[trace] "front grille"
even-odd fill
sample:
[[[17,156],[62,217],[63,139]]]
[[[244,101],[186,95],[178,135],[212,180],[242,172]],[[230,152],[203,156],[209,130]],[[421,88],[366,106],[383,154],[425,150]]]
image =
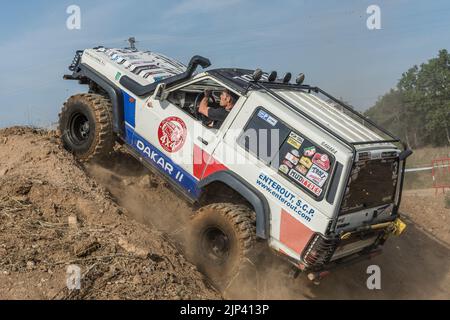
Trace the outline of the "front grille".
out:
[[[310,242],[307,248],[304,252],[303,256],[303,260],[306,264],[308,268],[319,268],[328,263],[333,255],[337,245],[337,240],[333,239],[327,239],[323,237],[319,234],[316,234]]]

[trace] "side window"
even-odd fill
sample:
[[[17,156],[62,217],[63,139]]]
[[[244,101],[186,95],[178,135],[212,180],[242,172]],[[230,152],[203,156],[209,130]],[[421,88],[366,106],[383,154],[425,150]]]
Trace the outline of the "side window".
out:
[[[331,179],[331,175],[335,160],[331,155],[308,139],[299,132],[291,128],[261,107],[258,107],[255,112],[247,124],[242,135],[238,139],[238,144],[261,160],[267,165],[272,167],[289,180],[303,189],[313,197],[317,199],[322,198]]]
[[[224,108],[220,106],[220,97],[225,88],[216,82],[210,79],[204,79],[188,85],[170,93],[167,99],[170,103],[174,105],[197,120],[202,122],[205,127],[212,129],[219,129],[223,121],[216,121],[215,114],[223,114],[225,118],[227,113]],[[209,118],[202,114],[199,110],[200,103],[204,97],[205,90],[210,92],[208,103],[209,110],[211,114]]]
[[[270,113],[260,107],[250,119],[246,126],[242,135],[238,139],[238,144],[242,146],[247,151],[254,155],[260,160],[269,165],[277,154],[280,147],[287,137],[290,131],[283,123],[279,121]]]

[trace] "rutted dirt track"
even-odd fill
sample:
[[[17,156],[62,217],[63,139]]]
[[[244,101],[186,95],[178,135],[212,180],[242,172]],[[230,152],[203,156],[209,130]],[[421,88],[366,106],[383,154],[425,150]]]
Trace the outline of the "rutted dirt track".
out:
[[[29,298],[34,299],[95,299],[99,298],[152,299],[195,299],[230,298],[285,299],[413,299],[450,299],[450,269],[449,228],[450,210],[443,208],[443,196],[406,192],[403,209],[407,214],[408,230],[402,237],[390,239],[382,255],[371,260],[336,270],[317,287],[301,276],[294,280],[288,277],[289,265],[268,253],[251,274],[239,278],[239,296],[231,289],[219,294],[198,271],[183,256],[182,233],[188,219],[193,210],[172,191],[167,184],[147,171],[137,161],[119,150],[108,164],[92,164],[82,167],[66,152],[58,147],[56,138],[52,133],[20,128],[0,130],[0,298],[7,299]],[[66,269],[69,264],[80,265],[83,277],[81,292],[69,292],[66,288]],[[382,290],[371,291],[366,288],[366,267],[371,264],[380,265],[382,273]]]

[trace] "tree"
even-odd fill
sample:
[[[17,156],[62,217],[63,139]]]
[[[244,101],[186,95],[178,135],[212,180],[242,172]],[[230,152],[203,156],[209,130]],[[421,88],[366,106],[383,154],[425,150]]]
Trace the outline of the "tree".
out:
[[[426,63],[411,68],[403,74],[396,87],[379,99],[374,106],[367,111],[367,115],[404,139],[408,145],[414,148],[428,144],[441,145],[450,143],[450,54],[444,49],[439,51],[438,57],[431,59]]]

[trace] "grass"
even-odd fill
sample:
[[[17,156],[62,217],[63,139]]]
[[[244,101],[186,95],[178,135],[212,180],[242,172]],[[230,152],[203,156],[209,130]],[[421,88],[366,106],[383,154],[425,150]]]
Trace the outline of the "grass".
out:
[[[413,150],[414,152],[412,156],[407,159],[407,168],[413,168],[430,167],[432,164],[432,160],[442,158],[450,158],[450,147],[427,147],[419,149]],[[406,189],[427,189],[433,187],[433,179],[431,170],[424,170],[426,171],[410,172],[406,173],[405,178],[405,183],[404,185]],[[440,171],[436,173],[437,182],[450,184],[450,173],[443,175],[442,173],[443,169],[439,169]],[[446,181],[442,181],[444,176]]]
[[[409,172],[405,173],[404,188],[407,189],[424,189],[433,188],[433,182],[432,178],[431,171],[422,171],[418,172]]]
[[[426,148],[417,149],[413,150],[413,154],[407,160],[407,168],[411,168],[426,167],[431,166],[432,160],[440,158],[450,158],[450,147],[424,147]]]

